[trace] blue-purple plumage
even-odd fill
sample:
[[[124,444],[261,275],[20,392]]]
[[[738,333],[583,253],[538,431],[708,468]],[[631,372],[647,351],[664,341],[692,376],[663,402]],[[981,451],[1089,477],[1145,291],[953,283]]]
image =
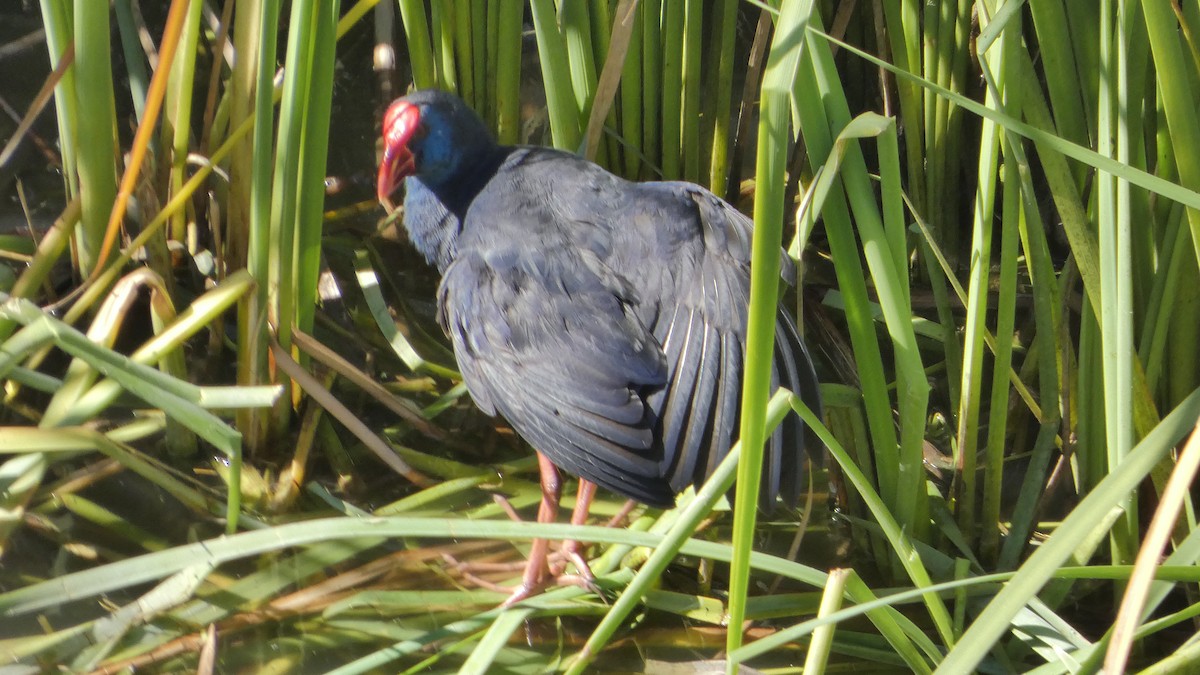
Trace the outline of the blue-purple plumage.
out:
[[[440,321],[452,341],[461,372],[474,400],[485,413],[503,415],[519,434],[561,468],[624,495],[658,507],[672,504],[675,493],[707,477],[732,444],[737,430],[749,287],[750,220],[703,188],[680,182],[630,183],[574,155],[551,149],[496,146],[477,117],[452,95],[420,91],[403,100],[418,108],[421,127],[408,142],[416,172],[406,180],[404,223],[414,244],[441,272]],[[803,489],[803,448],[814,444],[794,415],[770,438],[763,476],[762,505],[769,508],[780,496],[793,505]],[[812,363],[789,315],[781,308],[777,321],[773,384],[797,391],[814,410],[821,406]]]

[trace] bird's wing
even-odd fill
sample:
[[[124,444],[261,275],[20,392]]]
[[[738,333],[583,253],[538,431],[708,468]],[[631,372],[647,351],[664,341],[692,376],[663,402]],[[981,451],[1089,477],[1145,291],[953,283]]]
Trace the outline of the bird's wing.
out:
[[[662,346],[667,360],[668,385],[647,399],[661,419],[662,472],[675,490],[704,481],[726,455],[738,432],[749,293],[749,268],[752,222],[725,202],[697,186],[680,182],[639,185],[651,209],[640,209],[627,218],[654,217],[654,227],[633,227],[632,231],[653,233],[652,239],[631,246],[656,248],[653,257],[663,262],[655,267],[624,263],[616,266],[642,294],[641,317]],[[818,450],[820,444],[806,437],[800,418],[791,415],[770,438],[764,463],[761,504],[769,509],[780,495],[792,505],[804,490],[803,449]],[[820,409],[819,391],[811,360],[788,313],[781,309],[777,316],[771,389],[783,386],[799,394],[811,408]],[[791,260],[783,256],[785,278],[793,278]]]
[[[646,503],[668,505],[673,494],[710,476],[737,436],[744,361],[752,222],[702,187],[684,183],[626,183],[591,164],[561,152],[531,149],[514,152],[488,188],[476,198],[465,220],[456,260],[444,274],[441,303],[463,375],[475,400],[485,412],[501,412],[524,438],[563,469]],[[792,415],[770,438],[765,459],[760,503],[769,509],[780,495],[792,505],[804,490],[803,450],[820,448]],[[771,387],[788,387],[819,411],[819,395],[813,365],[786,310],[779,310]],[[792,278],[791,261],[783,256],[785,278]]]
[[[655,341],[631,310],[635,292],[591,251],[552,247],[544,248],[492,242],[492,246],[463,250],[445,272],[440,291],[443,327],[451,338],[461,372],[475,403],[488,414],[501,413],[520,435],[562,469],[637,500],[660,507],[672,504],[674,493],[660,475],[654,437],[654,420],[639,391],[661,386],[666,377],[665,360]]]

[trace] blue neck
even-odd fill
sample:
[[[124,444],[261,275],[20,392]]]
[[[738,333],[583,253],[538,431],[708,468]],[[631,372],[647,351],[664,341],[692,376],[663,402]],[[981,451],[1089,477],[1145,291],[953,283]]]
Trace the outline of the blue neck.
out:
[[[443,272],[457,255],[457,241],[471,203],[492,177],[511,149],[492,146],[493,151],[474,155],[470,161],[457,165],[454,173],[437,177],[436,181],[425,174],[406,178],[405,210],[404,223],[413,244],[425,257],[428,262]]]
[[[408,177],[405,183],[404,216],[404,225],[414,246],[425,258],[429,263],[437,267],[441,274],[456,256],[456,242],[461,229],[461,217],[450,210],[441,200],[436,193],[417,177]]]

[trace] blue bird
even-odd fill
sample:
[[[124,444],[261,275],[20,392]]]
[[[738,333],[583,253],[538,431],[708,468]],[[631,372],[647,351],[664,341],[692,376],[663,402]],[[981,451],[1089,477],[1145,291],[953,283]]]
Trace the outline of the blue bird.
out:
[[[378,197],[390,210],[392,194],[405,183],[403,223],[413,244],[440,273],[439,322],[451,340],[462,377],[476,405],[488,415],[501,414],[538,453],[544,491],[538,522],[554,521],[561,491],[559,468],[582,479],[573,522],[583,522],[596,485],[657,508],[671,506],[677,493],[706,479],[731,448],[737,429],[746,335],[752,221],[706,189],[687,182],[629,182],[576,155],[549,148],[497,145],[480,119],[459,97],[428,89],[396,100],[384,119],[384,153],[378,175]],[[780,499],[793,507],[805,487],[803,451],[818,457],[821,447],[794,414],[769,438],[761,484],[761,507],[768,510]],[[797,392],[811,409],[820,412],[818,384],[811,359],[787,310],[779,307],[771,383]],[[535,541],[522,581],[506,605],[528,597],[546,582],[548,542]],[[592,578],[576,542],[563,547],[586,580]],[[790,259],[781,252],[785,280],[795,276]]]

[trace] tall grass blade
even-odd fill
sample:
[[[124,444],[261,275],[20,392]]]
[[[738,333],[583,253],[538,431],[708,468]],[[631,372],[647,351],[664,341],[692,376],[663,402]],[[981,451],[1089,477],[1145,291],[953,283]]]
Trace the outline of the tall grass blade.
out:
[[[940,665],[937,672],[950,674],[972,671],[1010,626],[1013,616],[1038,593],[1059,567],[1073,555],[1084,539],[1096,530],[1107,530],[1121,514],[1116,508],[1137,485],[1193,426],[1200,413],[1200,390],[1197,390],[1169,414],[1153,431],[1140,441],[1130,454],[1079,503],[1044,544],[1034,552],[1018,571],[1017,575],[991,600]]]

